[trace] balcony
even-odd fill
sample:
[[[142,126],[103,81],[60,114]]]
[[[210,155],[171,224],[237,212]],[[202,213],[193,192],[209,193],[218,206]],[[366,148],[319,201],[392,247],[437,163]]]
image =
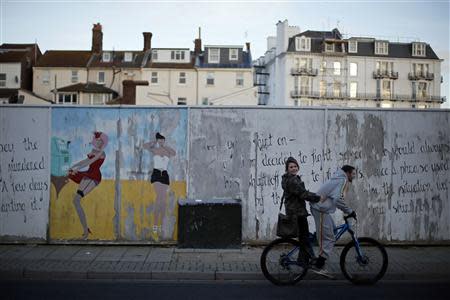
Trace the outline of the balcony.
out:
[[[300,67],[295,67],[291,69],[291,75],[296,76],[316,76],[318,75],[318,71],[317,69]]]
[[[446,97],[424,95],[420,96],[416,95],[415,98],[411,95],[385,95],[369,94],[359,93],[352,97],[347,93],[342,92],[340,93],[323,93],[295,90],[290,92],[292,98],[307,98],[312,99],[343,100],[372,101],[381,101],[418,102],[422,101],[425,102],[435,102],[442,103],[446,102]]]
[[[373,78],[376,79],[381,79],[385,78],[394,79],[398,79],[398,72],[383,70],[377,70],[373,72]]]
[[[408,74],[408,79],[411,80],[426,80],[430,81],[434,80],[434,73],[426,72],[413,72]]]

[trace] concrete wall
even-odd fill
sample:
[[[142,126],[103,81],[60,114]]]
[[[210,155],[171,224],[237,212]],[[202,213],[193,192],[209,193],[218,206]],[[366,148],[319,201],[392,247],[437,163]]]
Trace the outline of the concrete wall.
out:
[[[5,241],[26,241],[30,240],[37,241],[45,241],[47,236],[49,193],[50,188],[49,177],[50,168],[49,153],[49,110],[45,108],[35,108],[4,107],[0,109],[1,130],[0,139],[0,240]]]
[[[71,106],[45,108],[6,106],[0,108],[2,131],[0,138],[1,162],[0,241],[45,240],[55,242],[81,240],[82,227],[72,201],[79,186],[66,176],[67,169],[77,161],[84,159],[91,150],[91,135],[94,130],[108,134],[109,142],[105,150],[106,158],[101,168],[102,180],[81,202],[91,232],[87,240],[100,242],[175,243],[177,238],[178,200],[187,198],[198,199],[241,199],[243,213],[242,230],[244,242],[264,242],[274,238],[279,202],[282,194],[281,177],[284,172],[284,160],[289,156],[295,156],[300,162],[300,173],[308,189],[314,191],[338,168],[344,164],[356,165],[358,176],[351,187],[348,202],[360,215],[358,233],[389,242],[412,243],[450,243],[450,199],[448,189],[450,185],[450,136],[449,111],[375,110],[324,108],[259,108],[191,107],[187,108],[87,107]],[[153,140],[157,130],[166,136],[166,144],[176,151],[176,155],[170,158],[168,168],[170,184],[162,195],[149,180],[153,167],[153,154],[143,148],[143,144]],[[31,171],[15,171],[10,168],[12,159],[17,162],[36,162],[39,169]],[[57,141],[63,145],[70,141],[66,152],[55,147]],[[342,221],[339,211],[335,216],[337,224]],[[311,218],[311,231],[316,231]],[[52,119],[50,128],[49,113]]]

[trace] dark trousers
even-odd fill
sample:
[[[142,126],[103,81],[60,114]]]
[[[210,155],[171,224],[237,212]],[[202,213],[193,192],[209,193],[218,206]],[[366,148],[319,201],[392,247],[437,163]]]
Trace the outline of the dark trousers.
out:
[[[314,257],[314,253],[311,242],[310,243],[309,236],[309,227],[307,219],[307,217],[303,217],[299,216],[297,217],[298,229],[298,238],[300,242],[306,251],[306,253],[300,253],[299,258],[301,258],[305,261],[307,261],[311,258]]]

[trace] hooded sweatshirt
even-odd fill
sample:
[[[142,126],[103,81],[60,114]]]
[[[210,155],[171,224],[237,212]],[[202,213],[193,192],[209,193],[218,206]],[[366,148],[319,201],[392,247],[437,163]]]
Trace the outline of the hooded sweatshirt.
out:
[[[332,177],[321,186],[317,192],[317,194],[326,198],[316,203],[311,203],[311,208],[321,212],[330,214],[336,212],[336,207],[343,211],[346,214],[350,214],[353,210],[347,206],[344,200],[345,192],[348,181],[347,176],[344,171],[340,169],[334,173]]]

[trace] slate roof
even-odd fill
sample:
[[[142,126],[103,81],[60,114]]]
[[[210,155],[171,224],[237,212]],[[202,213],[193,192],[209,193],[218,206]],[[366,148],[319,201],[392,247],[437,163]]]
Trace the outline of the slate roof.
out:
[[[89,60],[92,54],[92,51],[79,51],[65,50],[59,51],[51,50],[45,52],[39,59],[35,67],[86,67]]]
[[[358,53],[345,53],[346,55],[351,56],[387,57],[394,58],[426,59],[439,59],[439,58],[429,44],[426,45],[426,56],[422,57],[412,56],[412,43],[403,43],[389,42],[388,55],[375,55],[375,38],[370,41],[366,38],[362,41],[358,40]],[[308,30],[289,38],[289,40],[287,52],[297,52],[295,48],[295,38],[302,36],[311,37],[311,53],[323,53],[324,47],[324,43],[326,39],[341,39],[339,31],[335,29],[332,31],[314,31]],[[342,53],[340,44],[335,44],[335,53]],[[348,49],[348,40],[342,40],[346,45],[346,49]]]
[[[72,85],[64,87],[58,88],[57,91],[60,92],[79,92],[90,93],[117,94],[117,92],[111,89],[99,84],[93,82],[90,82],[86,83],[79,83]]]

